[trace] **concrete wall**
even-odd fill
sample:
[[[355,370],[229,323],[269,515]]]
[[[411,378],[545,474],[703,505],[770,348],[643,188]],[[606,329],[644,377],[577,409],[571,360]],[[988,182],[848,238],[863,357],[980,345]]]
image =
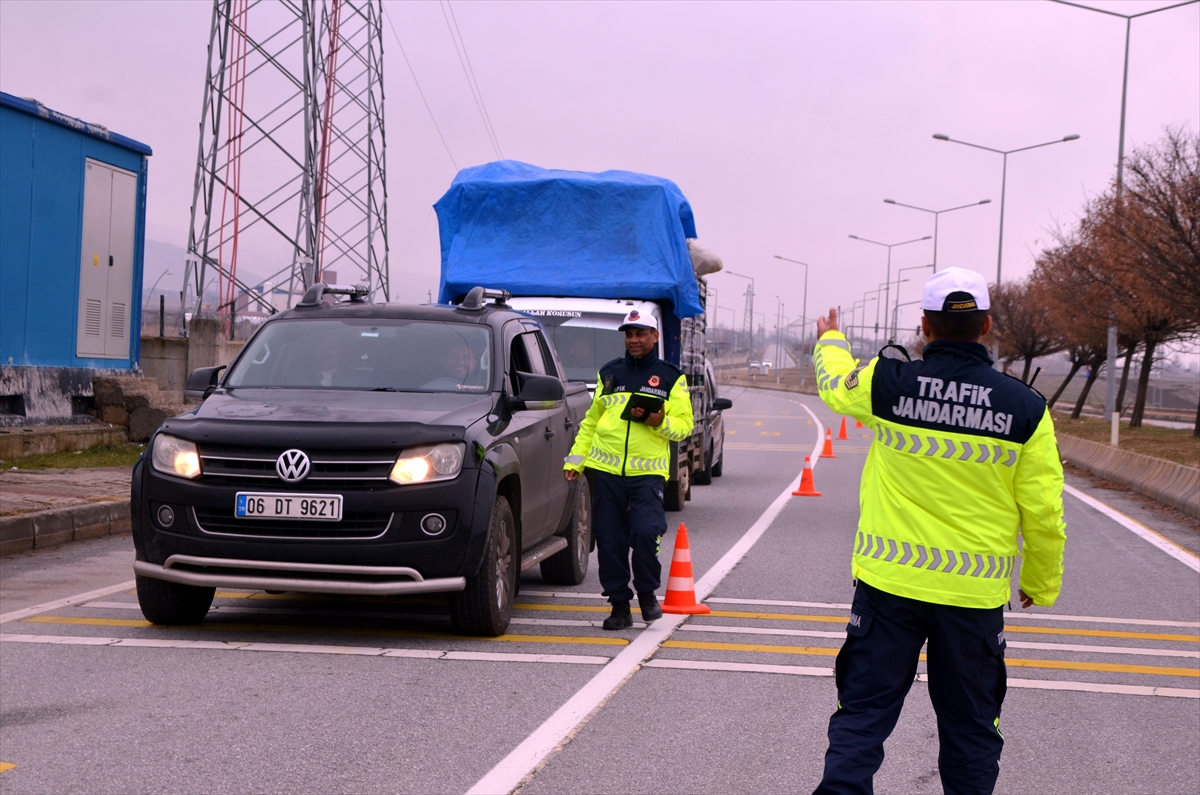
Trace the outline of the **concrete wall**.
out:
[[[229,341],[226,337],[221,320],[207,318],[194,318],[189,325],[189,337],[185,339],[175,338],[141,337],[141,369],[144,375],[155,380],[159,388],[171,402],[183,404],[183,390],[187,376],[196,368],[223,364],[228,365],[240,350],[244,343],[240,341]]]
[[[1194,518],[1200,518],[1200,468],[1187,466],[1063,434],[1058,435],[1059,450],[1063,460],[1101,477],[1124,485],[1141,494],[1173,507]]]

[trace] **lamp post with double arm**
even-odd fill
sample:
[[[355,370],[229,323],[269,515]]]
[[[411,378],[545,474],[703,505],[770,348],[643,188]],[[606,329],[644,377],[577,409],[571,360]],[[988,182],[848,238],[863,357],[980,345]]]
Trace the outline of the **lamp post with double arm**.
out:
[[[803,266],[805,270],[803,296],[802,313],[801,320],[803,324],[807,319],[807,294],[809,265],[806,263],[778,255],[774,255],[774,258],[784,261]],[[806,332],[802,333],[801,343],[802,349],[805,343],[805,336]],[[807,328],[802,325],[802,329]]]
[[[884,284],[885,289],[884,298],[882,305],[885,309],[884,314],[885,326],[886,324],[886,308],[890,303],[890,266],[892,248],[913,243],[931,239],[931,236],[927,235],[922,237],[890,244],[864,238],[852,234],[848,236],[853,239],[885,247],[888,251],[887,262],[887,278]]]
[[[935,219],[935,226],[933,238],[933,269],[936,274],[937,268],[938,232],[938,223],[940,214],[986,204],[990,203],[991,199],[985,199],[968,204],[940,210],[929,209],[896,201],[892,199],[884,199],[883,202],[896,206],[908,208],[928,213],[933,214]]]

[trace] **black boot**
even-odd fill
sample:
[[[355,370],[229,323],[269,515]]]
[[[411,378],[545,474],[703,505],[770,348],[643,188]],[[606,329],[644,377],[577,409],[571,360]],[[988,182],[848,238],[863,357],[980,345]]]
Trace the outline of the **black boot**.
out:
[[[612,613],[602,624],[603,629],[611,631],[626,629],[632,627],[633,623],[630,606],[630,602],[615,602],[612,606]]]
[[[653,621],[663,616],[663,612],[654,592],[638,593],[638,599],[643,620],[647,622]]]

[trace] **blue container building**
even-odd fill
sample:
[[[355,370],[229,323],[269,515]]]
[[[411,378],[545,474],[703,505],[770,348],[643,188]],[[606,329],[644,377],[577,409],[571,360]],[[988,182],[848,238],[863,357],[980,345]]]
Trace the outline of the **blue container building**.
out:
[[[45,107],[40,103],[0,92],[0,425],[87,422],[92,395],[92,378],[101,374],[127,374],[138,371],[146,196],[149,146]]]

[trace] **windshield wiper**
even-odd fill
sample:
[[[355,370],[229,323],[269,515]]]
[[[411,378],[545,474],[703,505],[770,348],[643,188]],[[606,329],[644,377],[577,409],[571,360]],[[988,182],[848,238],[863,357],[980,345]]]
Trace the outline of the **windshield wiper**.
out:
[[[386,387],[378,387],[371,390],[373,392],[399,392],[399,390],[395,388],[384,386]]]

